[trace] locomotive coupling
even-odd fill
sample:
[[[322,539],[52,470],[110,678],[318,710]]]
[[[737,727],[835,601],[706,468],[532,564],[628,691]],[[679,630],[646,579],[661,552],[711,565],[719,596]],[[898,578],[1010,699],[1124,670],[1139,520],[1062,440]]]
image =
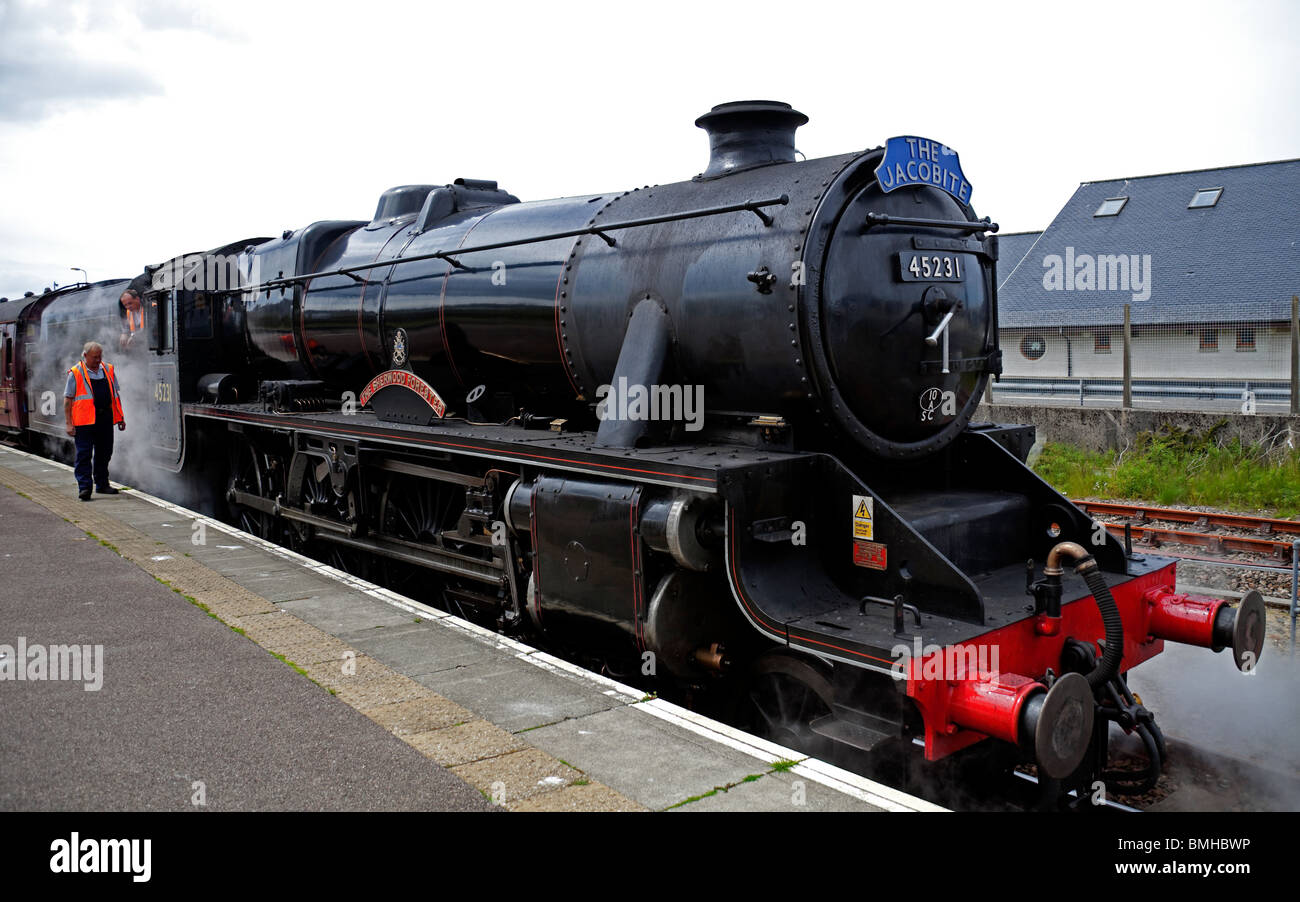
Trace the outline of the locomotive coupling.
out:
[[[1259,591],[1250,590],[1235,609],[1223,600],[1174,593],[1168,586],[1156,586],[1142,595],[1147,604],[1147,632],[1152,637],[1213,649],[1216,653],[1230,647],[1233,651],[1234,661],[1239,670],[1249,671],[1257,664],[1263,649],[1265,633],[1265,607]]]

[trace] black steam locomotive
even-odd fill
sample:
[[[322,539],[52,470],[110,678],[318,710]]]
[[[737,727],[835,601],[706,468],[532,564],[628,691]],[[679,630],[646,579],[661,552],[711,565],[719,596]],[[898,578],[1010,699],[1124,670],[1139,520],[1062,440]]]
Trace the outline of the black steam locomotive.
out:
[[[1176,594],[1172,560],[1134,556],[1024,466],[1031,429],[969,424],[988,379],[1000,372],[995,289],[996,225],[975,215],[957,153],[934,141],[902,136],[875,150],[797,162],[793,134],[807,118],[781,102],[724,103],[698,119],[712,146],[707,169],[688,182],[524,204],[489,180],[398,187],[383,193],[372,221],[329,221],[170,260],[131,279],[49,293],[0,306],[12,400],[7,427],[31,438],[63,436],[60,415],[42,413],[40,392],[61,382],[53,342],[117,331],[117,295],[130,283],[144,293],[148,336],[115,356],[123,380],[145,387],[155,465],[219,479],[218,504],[240,526],[464,615],[584,658],[614,674],[727,701],[741,723],[782,743],[852,767],[921,743],[932,761],[975,745],[1030,762],[1059,787],[1089,785],[1105,768],[1110,721],[1143,738],[1157,772],[1164,744],[1150,714],[1127,690],[1124,673],[1174,640],[1232,651],[1245,667],[1263,650],[1263,606],[1253,594],[1240,607]]]

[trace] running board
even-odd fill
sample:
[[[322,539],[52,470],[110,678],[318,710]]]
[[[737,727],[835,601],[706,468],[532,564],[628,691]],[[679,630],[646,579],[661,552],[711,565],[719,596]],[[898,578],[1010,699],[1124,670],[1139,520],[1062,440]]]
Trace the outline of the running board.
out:
[[[870,751],[876,746],[893,738],[897,738],[895,734],[886,734],[849,721],[836,718],[832,713],[810,722],[810,729],[816,734],[839,744],[847,745],[862,751]]]

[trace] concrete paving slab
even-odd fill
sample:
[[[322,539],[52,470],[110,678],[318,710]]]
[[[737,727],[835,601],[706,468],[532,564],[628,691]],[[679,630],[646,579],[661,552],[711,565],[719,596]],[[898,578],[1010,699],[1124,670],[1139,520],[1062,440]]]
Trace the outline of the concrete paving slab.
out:
[[[296,617],[348,641],[377,627],[399,627],[412,624],[413,616],[389,605],[364,597],[353,591],[344,589],[335,584],[327,594],[322,593],[308,598],[301,597],[303,582],[300,577],[296,582],[297,588],[296,597],[292,584],[280,584],[275,594],[293,597],[281,602],[279,606]]]
[[[447,768],[505,754],[528,747],[520,738],[484,720],[477,719],[444,728],[412,734],[403,738],[428,757]]]
[[[473,715],[467,710],[443,698],[424,697],[390,703],[363,709],[363,713],[398,736],[408,736],[466,723],[473,719]]]
[[[545,811],[581,812],[615,812],[648,810],[642,806],[602,784],[572,784],[555,792],[507,803],[506,807],[511,811],[518,812]]]
[[[535,748],[526,749],[452,768],[452,772],[485,793],[497,804],[507,805],[560,789],[583,778],[583,774],[566,763],[557,760]]]
[[[421,674],[414,677],[418,682],[452,699],[512,733],[609,709],[620,703],[605,695],[511,658],[494,657],[479,663]]]
[[[195,554],[189,556],[218,571],[227,578],[240,583],[250,579],[286,579],[295,580],[300,576],[301,568],[289,563],[279,562],[260,552],[222,559],[221,556],[206,556]]]
[[[351,650],[348,645],[325,633],[301,642],[284,643],[277,651],[288,661],[305,668],[309,665],[334,662],[341,664]]]
[[[122,521],[147,534],[152,535],[155,530],[159,530],[161,523],[173,523],[176,515],[159,508],[146,504],[144,505],[132,505],[123,509],[118,515]]]
[[[754,779],[752,774],[738,784],[726,788],[720,787],[713,793],[670,809],[674,812],[709,812],[720,811],[743,812],[879,812],[878,807],[835,791],[815,782],[787,773],[769,771]]]
[[[345,682],[335,690],[336,697],[363,712],[389,705],[428,698],[429,694],[427,689],[404,675],[392,673],[385,678],[361,683]],[[403,731],[402,738],[408,733],[434,727],[418,725],[413,728]],[[463,722],[470,715],[466,714],[459,717],[451,723]],[[455,705],[448,700],[438,697],[439,702],[446,705]],[[438,725],[445,725],[439,720]]]
[[[495,652],[482,642],[460,636],[427,620],[418,625],[408,619],[408,625],[361,632],[351,634],[349,641],[353,646],[396,670],[414,677],[486,660]]]
[[[349,655],[342,661],[329,660],[305,667],[308,677],[327,689],[341,690],[345,688],[368,685],[403,677],[366,655]]]
[[[304,575],[300,573],[281,576],[261,577],[249,575],[230,579],[239,585],[277,604],[292,600],[301,600],[305,589],[304,582]]]
[[[650,807],[659,810],[723,786],[735,784],[752,774],[761,774],[768,769],[761,761],[683,731],[625,706],[593,715],[565,721],[526,733],[527,741],[561,759],[579,762],[587,775]]]

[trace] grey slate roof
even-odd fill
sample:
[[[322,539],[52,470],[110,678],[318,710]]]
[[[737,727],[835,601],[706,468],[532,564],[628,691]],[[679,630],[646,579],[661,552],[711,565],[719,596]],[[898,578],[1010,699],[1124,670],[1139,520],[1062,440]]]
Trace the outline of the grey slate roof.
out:
[[[1131,303],[1133,324],[1186,324],[1212,322],[1289,320],[1292,295],[1300,294],[1300,159],[1081,184],[1033,247],[1031,256],[1005,278],[1000,274],[999,312],[1001,327],[1122,324],[1124,303]],[[1126,290],[1046,290],[1044,284],[1046,255],[1065,257],[1067,247],[1076,255],[1151,255],[1150,298],[1138,301]],[[1224,188],[1216,207],[1188,209],[1197,189]],[[1129,197],[1119,216],[1095,217],[1095,212],[1105,198]]]
[[[1002,233],[998,234],[999,244],[999,259],[997,263],[997,279],[1000,286],[1006,282],[1008,278],[1041,235],[1042,231],[1015,233]]]

